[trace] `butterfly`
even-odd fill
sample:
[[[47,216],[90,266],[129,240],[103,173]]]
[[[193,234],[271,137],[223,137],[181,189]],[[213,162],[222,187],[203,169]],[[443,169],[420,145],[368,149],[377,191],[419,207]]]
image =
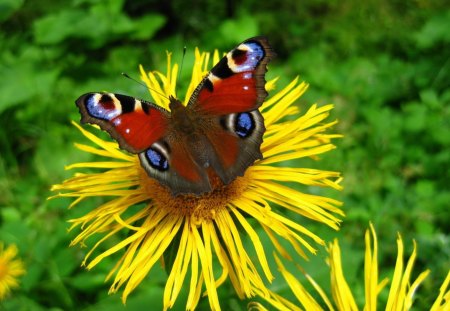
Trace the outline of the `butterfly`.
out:
[[[200,194],[212,191],[211,179],[214,174],[226,185],[245,173],[246,169],[262,156],[260,149],[265,131],[264,120],[258,109],[268,95],[265,89],[265,75],[268,63],[275,55],[266,37],[255,37],[246,40],[226,54],[201,81],[192,94],[186,106],[173,96],[169,96],[169,111],[153,103],[125,95],[102,92],[85,93],[76,100],[81,116],[81,123],[96,124],[118,142],[120,148],[139,156],[141,165],[150,176],[169,188],[173,195],[186,194]]]

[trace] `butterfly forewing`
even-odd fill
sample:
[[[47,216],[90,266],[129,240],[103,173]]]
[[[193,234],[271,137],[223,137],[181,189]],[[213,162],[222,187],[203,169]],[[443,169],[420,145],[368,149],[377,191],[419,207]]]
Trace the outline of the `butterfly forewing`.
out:
[[[133,153],[138,153],[144,151],[165,134],[169,117],[169,112],[153,104],[125,95],[99,92],[100,93],[87,93],[78,98],[76,102],[82,116],[81,123],[87,123],[96,124],[109,133],[113,138],[117,140],[121,148]]]
[[[204,111],[212,115],[221,115],[231,113],[254,110],[260,106],[267,95],[265,88],[265,74],[267,70],[267,64],[275,55],[265,37],[255,37],[245,41],[229,52],[212,69],[195,90],[188,104],[193,110]]]

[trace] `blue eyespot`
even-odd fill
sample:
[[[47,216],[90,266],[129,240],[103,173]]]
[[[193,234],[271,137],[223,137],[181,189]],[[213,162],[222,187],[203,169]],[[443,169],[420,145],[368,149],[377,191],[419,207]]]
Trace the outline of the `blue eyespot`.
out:
[[[166,158],[161,152],[153,148],[149,148],[145,153],[150,165],[154,168],[160,171],[167,171],[169,168],[168,160]]]
[[[245,113],[240,113],[236,116],[235,123],[235,131],[239,137],[244,138],[245,138],[251,135],[255,128],[255,123],[250,113],[244,112]]]
[[[264,51],[261,45],[257,42],[248,42],[243,44],[249,48],[249,50],[245,52],[245,61],[241,63],[237,63],[235,67],[233,68],[233,72],[237,73],[238,72],[243,72],[250,71],[257,67],[260,61],[264,56]]]
[[[87,110],[90,116],[109,121],[118,116],[121,113],[115,107],[113,98],[107,94],[103,94],[99,98],[97,94],[92,94],[87,97],[85,101]]]

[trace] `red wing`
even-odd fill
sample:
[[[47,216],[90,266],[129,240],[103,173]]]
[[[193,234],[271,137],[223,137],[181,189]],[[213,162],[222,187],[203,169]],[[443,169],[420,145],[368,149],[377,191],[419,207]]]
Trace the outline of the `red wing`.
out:
[[[190,108],[207,114],[220,115],[257,109],[262,103],[267,95],[265,88],[265,74],[267,70],[266,66],[270,59],[275,55],[266,38],[262,37],[255,37],[245,41],[227,54],[210,72],[203,80],[192,95],[189,104]]]
[[[81,122],[86,123],[96,124],[109,133],[113,138],[117,140],[121,148],[133,153],[139,153],[150,147],[153,143],[163,136],[167,127],[168,116],[168,112],[150,103],[141,101],[131,97],[118,94],[106,93],[87,93],[78,98],[76,102],[82,116]]]
[[[173,149],[170,156],[170,163],[173,169],[177,174],[189,183],[200,183],[204,178],[204,174],[198,164],[194,162],[191,158],[189,154],[189,147],[181,143],[177,143],[179,144],[174,144]]]
[[[256,109],[249,112],[234,113],[214,118],[215,122],[211,125],[210,130],[205,134],[208,140],[213,149],[213,155],[209,157],[211,160],[211,165],[217,174],[224,183],[228,184],[238,176],[243,176],[245,170],[257,160],[262,158],[260,148],[263,138],[262,138],[265,130],[263,117],[259,111]]]
[[[234,165],[235,165],[239,155],[239,138],[236,136],[218,127],[218,128],[213,131],[207,133],[208,140],[209,140],[215,151],[216,156],[218,159],[221,166],[225,171],[230,169]]]
[[[157,141],[147,150],[139,154],[141,164],[150,176],[156,179],[162,184],[168,187],[173,195],[184,193],[198,194],[211,191],[211,186],[209,182],[207,173],[203,164],[196,159],[193,155],[199,155],[195,150],[201,150],[202,156],[204,148],[198,148],[194,146],[198,141],[190,142],[181,135],[169,135],[166,137]]]

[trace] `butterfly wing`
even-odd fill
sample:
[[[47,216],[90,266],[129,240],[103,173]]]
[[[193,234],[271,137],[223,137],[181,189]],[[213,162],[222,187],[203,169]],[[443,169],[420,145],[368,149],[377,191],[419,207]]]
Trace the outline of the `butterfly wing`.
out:
[[[211,164],[217,174],[226,185],[234,180],[237,176],[242,176],[247,168],[257,160],[263,158],[260,149],[263,140],[262,138],[265,130],[263,117],[259,111],[256,109],[246,112],[234,113],[222,116],[215,120],[217,122],[212,130],[208,131],[206,135],[215,153],[211,157],[216,159]]]
[[[217,63],[199,85],[193,93],[189,102],[188,106],[194,110],[211,115],[223,115],[229,113],[234,113],[253,110],[258,108],[262,103],[267,95],[265,88],[265,74],[267,70],[267,64],[275,55],[268,41],[265,37],[254,37],[243,42],[228,53]]]
[[[211,124],[211,128],[205,133],[213,150],[209,156],[212,167],[226,185],[238,176],[242,176],[247,168],[257,160],[262,158],[260,147],[265,129],[263,117],[257,108],[262,104],[267,95],[265,88],[265,75],[268,63],[275,55],[267,39],[262,36],[248,39],[226,54],[201,82],[194,92],[189,102],[188,107],[206,119],[205,123]]]
[[[167,128],[168,120],[170,115],[166,110],[148,102],[142,101],[129,96],[110,93],[88,93],[79,97],[76,102],[82,116],[81,121],[83,123],[97,124],[104,130],[108,132],[113,138],[117,140],[121,148],[132,153],[139,153],[144,151],[164,135]]]
[[[139,157],[142,165],[148,173],[162,184],[168,187],[173,195],[190,193],[197,194],[208,192],[212,190],[204,163],[200,160],[206,153],[204,147],[206,138],[201,136],[197,138],[187,139],[185,133],[172,132],[173,133],[154,143],[151,148],[139,154]],[[193,153],[193,150],[198,150],[200,153]]]

